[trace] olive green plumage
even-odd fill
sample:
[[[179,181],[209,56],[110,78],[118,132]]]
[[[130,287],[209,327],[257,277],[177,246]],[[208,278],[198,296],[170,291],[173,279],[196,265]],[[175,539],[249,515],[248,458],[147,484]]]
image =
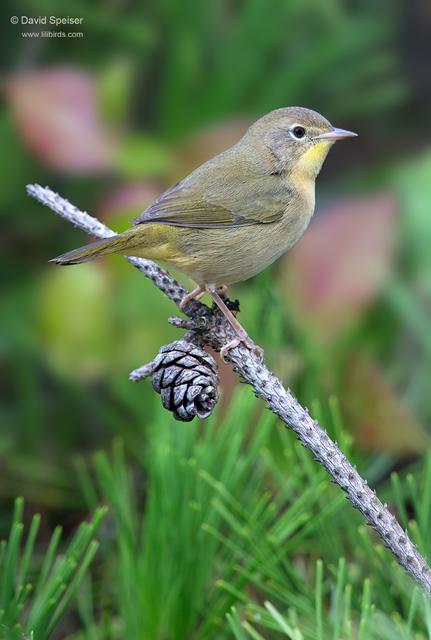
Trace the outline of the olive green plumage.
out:
[[[314,210],[314,184],[329,149],[335,140],[356,134],[334,128],[326,119],[316,112],[298,107],[276,109],[253,124],[237,144],[199,167],[181,182],[165,192],[134,221],[134,226],[123,233],[69,252],[55,259],[58,264],[75,264],[91,260],[96,257],[113,253],[138,256],[166,262],[193,278],[200,285],[227,285],[249,278],[270,264],[297,241],[307,227]]]

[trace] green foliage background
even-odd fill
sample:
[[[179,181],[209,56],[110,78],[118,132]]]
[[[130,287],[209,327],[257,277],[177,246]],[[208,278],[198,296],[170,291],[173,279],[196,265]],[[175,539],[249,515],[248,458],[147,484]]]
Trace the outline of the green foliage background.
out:
[[[243,323],[266,352],[268,363],[329,431],[404,524],[424,555],[430,554],[431,460],[428,455],[430,423],[430,293],[431,181],[429,47],[430,19],[422,3],[305,0],[81,2],[25,1],[2,4],[1,62],[5,91],[0,116],[1,316],[0,363],[0,536],[7,540],[0,549],[0,638],[113,640],[248,639],[407,639],[431,637],[430,607],[321,469],[246,389],[239,389],[228,369],[222,366],[223,403],[214,417],[202,424],[178,425],[161,407],[149,384],[131,385],[126,375],[179,335],[165,322],[173,306],[119,258],[58,271],[46,261],[87,239],[25,196],[26,182],[45,183],[119,230],[160,192],[204,160],[239,138],[249,121],[274,108],[297,103],[319,110],[337,124],[361,133],[356,143],[335,146],[319,179],[317,216],[296,252],[232,292],[241,299]],[[22,34],[42,28],[10,24],[12,16],[82,16],[82,37],[29,37]]]

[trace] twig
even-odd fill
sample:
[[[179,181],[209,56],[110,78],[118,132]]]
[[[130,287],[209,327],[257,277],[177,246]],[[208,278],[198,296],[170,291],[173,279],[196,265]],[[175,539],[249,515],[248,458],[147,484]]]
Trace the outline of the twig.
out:
[[[420,584],[427,594],[431,596],[431,569],[395,518],[381,502],[334,442],[293,396],[289,389],[285,389],[280,381],[259,359],[241,344],[227,353],[227,357],[240,377],[253,388],[257,396],[264,400],[272,412],[294,431],[301,442],[323,466],[346,494],[352,505],[362,513],[367,521],[378,533],[386,546],[410,575]],[[198,332],[200,340],[218,350],[233,336],[231,327],[221,314],[193,300],[183,310],[191,320],[184,325],[192,332]],[[81,211],[47,187],[27,185],[27,193],[76,226],[97,237],[110,237],[114,232],[95,218]],[[151,261],[128,256],[128,261],[153,281],[156,286],[178,306],[186,291],[163,269]],[[149,364],[133,372],[135,379],[151,373]]]

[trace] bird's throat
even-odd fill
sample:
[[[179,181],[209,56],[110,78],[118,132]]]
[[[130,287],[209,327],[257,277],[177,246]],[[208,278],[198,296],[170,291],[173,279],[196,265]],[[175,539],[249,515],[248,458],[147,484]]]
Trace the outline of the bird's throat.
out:
[[[298,162],[294,170],[296,180],[301,183],[311,179],[315,179],[319,173],[325,160],[329,150],[333,143],[326,141],[325,142],[321,142],[314,145],[305,152]]]

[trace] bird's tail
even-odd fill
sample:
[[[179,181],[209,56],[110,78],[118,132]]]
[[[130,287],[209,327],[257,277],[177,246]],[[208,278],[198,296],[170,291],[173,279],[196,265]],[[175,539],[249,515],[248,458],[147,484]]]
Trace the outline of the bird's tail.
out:
[[[50,261],[62,265],[70,265],[83,263],[94,259],[100,256],[114,254],[135,255],[134,251],[139,247],[148,251],[157,244],[158,236],[154,232],[155,225],[147,225],[145,230],[137,226],[127,230],[123,233],[112,236],[108,238],[99,240],[61,255]]]
[[[170,239],[168,225],[163,225],[147,224],[145,225],[137,225],[120,234],[104,239],[99,240],[61,255],[50,261],[62,265],[70,265],[84,263],[101,256],[113,254],[135,255],[151,259],[162,259],[172,254],[171,245],[168,244]]]
[[[114,253],[121,251],[119,244],[120,235],[116,235],[109,238],[99,240],[79,248],[72,250],[57,257],[49,261],[61,265],[71,265],[83,263],[91,260],[97,257]]]

